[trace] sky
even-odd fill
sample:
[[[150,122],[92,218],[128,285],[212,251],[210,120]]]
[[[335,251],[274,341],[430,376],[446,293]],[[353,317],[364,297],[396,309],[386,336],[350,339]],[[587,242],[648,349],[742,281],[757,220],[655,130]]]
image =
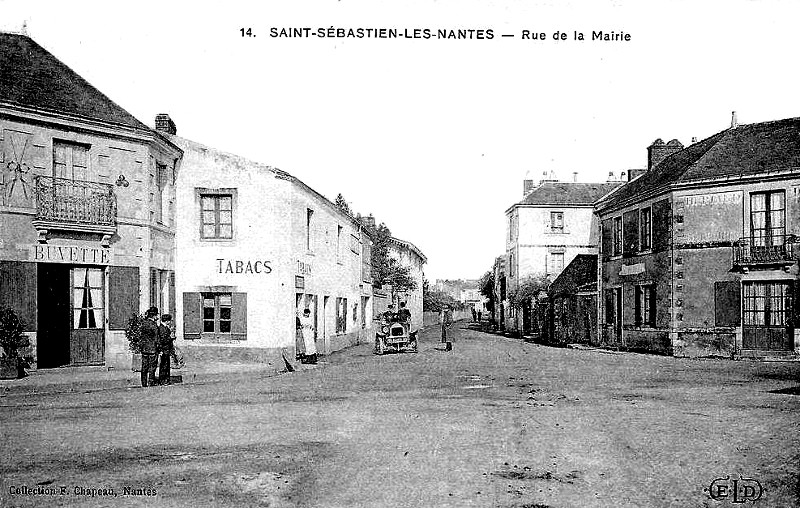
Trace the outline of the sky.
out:
[[[0,0],[0,30],[20,31],[24,22],[29,35],[106,95],[149,126],[157,113],[168,113],[177,125],[178,135],[288,171],[333,201],[340,192],[355,211],[385,223],[395,236],[415,244],[427,257],[426,278],[479,278],[505,250],[505,210],[522,199],[523,180],[552,172],[561,180],[606,181],[610,172],[646,167],[646,149],[656,138],[677,139],[685,145],[729,127],[733,110],[742,124],[800,116],[799,2],[792,0],[650,1],[326,0],[251,2],[125,2]],[[432,38],[271,37],[271,28],[307,28],[327,34],[329,28],[431,30]],[[492,30],[492,39],[437,39],[437,30]],[[594,31],[629,34],[629,41],[591,41]],[[544,40],[522,39],[523,31],[546,34]],[[553,39],[555,32],[567,33],[567,40]],[[584,33],[584,41],[574,40],[575,32]]]

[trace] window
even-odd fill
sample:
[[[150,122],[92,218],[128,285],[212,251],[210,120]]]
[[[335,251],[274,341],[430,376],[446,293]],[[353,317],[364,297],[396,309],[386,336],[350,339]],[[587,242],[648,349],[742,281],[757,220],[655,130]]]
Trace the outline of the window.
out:
[[[306,220],[306,247],[308,251],[312,251],[312,238],[311,233],[312,219],[314,212],[312,209],[307,209]]]
[[[635,285],[635,303],[634,322],[636,326],[640,326],[655,327],[655,286],[651,284],[647,285]]]
[[[788,327],[790,323],[791,303],[791,290],[788,282],[746,282],[742,284],[743,314],[743,325],[751,327]]]
[[[336,302],[336,333],[346,333],[347,327],[347,299],[337,297]]]
[[[785,196],[784,191],[776,191],[751,194],[751,207],[750,216],[753,247],[766,247],[783,245],[785,234]]]
[[[548,273],[552,275],[556,275],[563,271],[564,267],[564,263],[565,257],[564,253],[549,253],[549,260]]]
[[[61,141],[53,140],[53,177],[74,180],[88,180],[89,146]]]
[[[156,163],[156,171],[155,180],[156,192],[154,196],[154,219],[159,223],[165,223],[163,211],[164,189],[166,185],[167,177],[167,166],[164,164]]]
[[[336,252],[337,262],[342,263],[342,243],[343,227],[339,225],[337,229]]]
[[[622,251],[622,217],[614,217],[612,224],[612,255],[617,256],[621,255]]]
[[[205,333],[231,333],[232,302],[232,297],[231,293],[203,293],[203,327],[202,331]]]
[[[564,216],[563,212],[550,212],[550,228],[552,233],[564,233]]]
[[[509,218],[509,224],[508,228],[509,234],[509,241],[513,240],[513,226],[514,222],[513,219],[513,215],[510,215]]]
[[[650,250],[652,246],[651,209],[652,208],[648,207],[640,210],[640,250],[643,251]]]
[[[206,239],[233,239],[233,234],[232,214],[233,210],[233,196],[230,194],[203,194],[200,196],[201,204],[201,238]]]
[[[103,270],[94,268],[73,268],[73,312],[74,316],[73,329],[101,329],[105,327],[103,315],[104,307],[103,284]]]

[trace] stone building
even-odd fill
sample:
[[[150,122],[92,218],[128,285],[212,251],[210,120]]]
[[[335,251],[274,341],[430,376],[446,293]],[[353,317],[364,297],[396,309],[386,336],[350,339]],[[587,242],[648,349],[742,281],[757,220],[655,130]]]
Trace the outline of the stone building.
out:
[[[129,318],[154,303],[164,310],[174,309],[175,179],[183,152],[168,139],[140,122],[26,35],[0,33],[0,306],[12,307],[24,320],[32,344],[30,352],[38,368],[91,365],[130,368],[130,354],[124,332]]]
[[[798,253],[796,241],[800,226],[800,118],[738,126],[734,115],[731,128],[684,148],[676,141],[665,144],[659,139],[648,148],[648,170],[597,203],[601,234],[599,282],[601,288],[599,338],[608,345],[681,356],[781,356],[798,354]]]
[[[374,340],[370,251],[371,242],[360,222],[299,180],[284,171],[178,137],[173,131],[168,137],[185,152],[177,186],[178,211],[177,262],[180,267],[176,283],[178,298],[177,324],[178,342],[190,357],[270,361],[279,368],[283,366],[282,353],[290,360],[294,359],[296,315],[308,307],[315,322],[317,350],[325,354],[359,343]]]
[[[550,281],[554,280],[576,255],[596,253],[599,238],[593,208],[594,202],[621,185],[620,180],[600,183],[562,182],[551,177],[544,179],[536,187],[531,180],[524,180],[524,199],[506,210],[507,223],[505,275],[508,294],[513,293],[528,277],[545,277]],[[504,308],[505,328],[512,331],[538,331],[533,315],[532,305],[523,305],[520,311],[504,299],[502,303]]]
[[[406,266],[410,267],[410,274],[412,278],[416,283],[416,287],[414,290],[405,292],[397,295],[401,302],[405,302],[408,309],[412,315],[412,330],[416,330],[423,327],[423,292],[424,264],[427,263],[427,258],[415,245],[407,241],[392,237],[389,249],[389,255],[397,259],[400,266]]]

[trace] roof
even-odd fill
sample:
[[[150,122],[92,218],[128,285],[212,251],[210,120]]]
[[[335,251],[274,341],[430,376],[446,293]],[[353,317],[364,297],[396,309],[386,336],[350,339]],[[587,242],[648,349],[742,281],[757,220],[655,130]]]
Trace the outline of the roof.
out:
[[[361,231],[371,239],[373,239],[367,228],[364,228],[362,223],[356,218],[342,210],[334,203],[299,179],[288,173],[275,167],[260,162],[254,161],[233,153],[223,151],[180,136],[168,134],[164,134],[164,136],[185,151],[207,152],[218,158],[222,159],[233,167],[243,170],[252,168],[271,173],[277,178],[288,181],[306,190],[334,209],[338,213],[346,217],[355,225],[359,226]]]
[[[548,293],[552,296],[575,293],[580,287],[597,282],[597,262],[598,256],[595,254],[578,254],[548,287]]]
[[[147,131],[151,129],[131,115],[33,40],[25,35],[0,32],[0,102],[81,117]]]
[[[603,209],[615,204],[633,200],[638,196],[651,195],[667,189],[675,184],[689,184],[714,179],[728,179],[762,175],[784,171],[800,169],[800,117],[781,120],[743,125],[722,131],[667,157],[654,168],[619,189],[600,204]]]
[[[592,183],[558,182],[544,182],[535,188],[521,201],[512,206],[528,205],[555,206],[589,206],[612,190],[620,186],[622,182]]]
[[[402,246],[410,250],[419,256],[423,263],[427,263],[427,258],[415,245],[410,242],[406,241],[393,237],[391,237],[391,241],[398,245]]]

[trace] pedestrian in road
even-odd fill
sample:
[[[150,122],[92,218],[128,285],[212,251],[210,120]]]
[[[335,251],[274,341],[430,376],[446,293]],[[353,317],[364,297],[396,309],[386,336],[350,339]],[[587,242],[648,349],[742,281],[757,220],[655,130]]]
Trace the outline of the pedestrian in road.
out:
[[[479,324],[481,322],[481,318],[482,312],[480,306],[477,311],[477,320]]]
[[[171,384],[171,363],[170,359],[174,352],[174,338],[171,327],[172,317],[169,313],[161,316],[161,322],[158,327],[158,342],[157,346],[158,354],[158,369],[159,375],[158,384],[167,385]]]
[[[452,347],[453,339],[452,334],[448,335],[447,330],[452,323],[452,313],[448,307],[444,307],[440,312],[441,336],[441,342],[446,344],[445,351],[452,351],[453,345]]]
[[[303,310],[303,315],[300,319],[302,333],[305,353],[301,361],[302,363],[315,364],[317,363],[317,351],[315,343],[314,331],[314,323],[312,318],[310,309],[307,308]]]
[[[156,383],[155,372],[157,365],[157,348],[159,332],[158,326],[156,322],[159,314],[158,308],[151,306],[145,313],[140,332],[140,351],[142,359],[141,372],[141,383],[143,387],[151,386]]]
[[[472,321],[475,322],[476,322],[477,314],[475,307],[473,307],[475,306],[471,307]]]

